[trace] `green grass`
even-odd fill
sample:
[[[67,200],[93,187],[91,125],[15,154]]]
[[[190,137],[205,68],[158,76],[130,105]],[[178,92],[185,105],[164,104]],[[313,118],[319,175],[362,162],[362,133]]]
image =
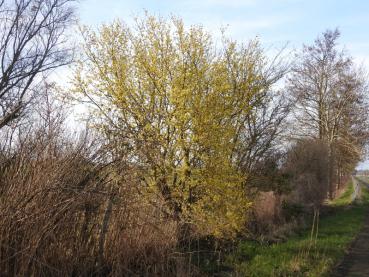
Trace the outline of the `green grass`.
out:
[[[300,230],[299,234],[292,235],[286,242],[269,245],[261,244],[256,242],[244,241],[240,242],[236,250],[225,259],[225,265],[229,268],[233,268],[232,273],[223,273],[226,276],[327,276],[334,265],[342,259],[345,250],[360,230],[363,225],[365,216],[368,210],[369,196],[367,189],[363,189],[362,196],[362,201],[351,203],[351,195],[353,188],[351,183],[346,192],[339,198],[329,204],[332,208],[332,213],[321,218],[319,224],[319,233],[316,243],[310,242],[310,229]]]
[[[345,206],[351,204],[351,197],[354,191],[354,189],[352,181],[351,180],[348,184],[347,188],[343,194],[337,199],[334,199],[336,200],[330,202],[329,205],[336,206]]]

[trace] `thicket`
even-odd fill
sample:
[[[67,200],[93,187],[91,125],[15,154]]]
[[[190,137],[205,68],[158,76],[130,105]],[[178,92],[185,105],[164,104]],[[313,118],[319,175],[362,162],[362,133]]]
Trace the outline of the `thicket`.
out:
[[[82,48],[72,49],[65,32],[74,23],[73,1],[61,0],[0,0],[0,13],[7,19],[0,22],[0,55],[2,59],[0,81],[0,271],[7,276],[70,276],[199,275],[205,255],[213,256],[239,237],[252,237],[264,229],[256,211],[260,194],[267,192],[279,197],[276,206],[282,208],[282,199],[293,204],[312,205],[316,211],[327,197],[332,197],[342,181],[351,172],[363,155],[368,139],[366,85],[365,75],[355,67],[351,58],[337,49],[338,31],[327,31],[310,46],[305,47],[291,65],[282,52],[270,59],[256,39],[242,45],[223,36],[219,45],[209,33],[199,26],[186,27],[179,18],[168,19],[146,16],[131,27],[120,21],[95,29],[81,27]],[[73,62],[73,50],[77,50],[71,87],[53,84],[48,76],[56,68]],[[69,106],[77,102],[88,108],[84,131],[71,132]],[[273,215],[274,224],[282,224],[288,220],[281,215]]]

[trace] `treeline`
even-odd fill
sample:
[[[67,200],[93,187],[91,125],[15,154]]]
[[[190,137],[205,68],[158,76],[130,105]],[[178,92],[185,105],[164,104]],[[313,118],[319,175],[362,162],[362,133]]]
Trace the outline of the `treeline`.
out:
[[[355,65],[349,54],[338,47],[339,30],[327,31],[291,58],[283,50],[271,58],[256,39],[243,44],[223,36],[220,42],[200,26],[186,27],[178,17],[168,19],[147,15],[130,27],[119,20],[95,30],[81,26],[82,46],[73,48],[67,34],[74,23],[74,0],[2,0],[0,4],[0,13],[4,19],[0,24],[0,270],[5,276],[98,276],[201,275],[201,260],[203,255],[241,237],[252,237],[267,231],[257,213],[257,205],[268,205],[258,199],[264,191],[284,200],[277,203],[279,207],[298,204],[318,211],[324,200],[334,198],[363,156],[369,135],[368,116],[367,78],[364,71]],[[85,131],[72,133],[68,106],[77,103],[87,106]],[[54,84],[48,76],[56,69],[67,64],[73,65],[72,85]],[[280,213],[272,219],[277,226],[287,223],[292,219]]]

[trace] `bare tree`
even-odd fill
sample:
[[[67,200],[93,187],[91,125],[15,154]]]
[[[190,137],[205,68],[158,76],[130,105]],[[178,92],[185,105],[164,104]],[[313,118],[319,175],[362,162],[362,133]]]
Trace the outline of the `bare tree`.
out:
[[[264,159],[269,157],[274,151],[276,146],[279,142],[284,130],[283,128],[285,120],[289,113],[290,107],[289,103],[283,94],[274,91],[267,87],[267,90],[260,95],[254,101],[250,114],[249,114],[243,118],[244,122],[241,126],[239,139],[240,141],[239,147],[237,150],[237,162],[239,167],[243,170],[250,173],[262,163]]]
[[[290,63],[286,61],[285,48],[282,48],[277,54],[270,59],[255,51],[255,55],[257,59],[252,60],[254,67],[254,72],[244,68],[238,67],[232,64],[231,54],[226,53],[227,67],[231,69],[228,77],[234,84],[240,79],[249,80],[250,85],[241,89],[241,93],[245,93],[246,89],[256,91],[248,99],[248,113],[242,113],[242,110],[233,115],[234,122],[237,129],[236,135],[234,139],[236,148],[233,155],[237,167],[242,170],[248,172],[252,171],[255,166],[260,163],[262,159],[269,156],[271,150],[279,142],[277,142],[283,132],[283,126],[286,122],[285,120],[289,113],[290,109],[290,102],[284,89],[276,89],[278,85],[284,78],[290,67]],[[245,58],[250,50],[242,54]]]
[[[314,44],[310,46],[304,46],[302,51],[297,57],[297,61],[292,69],[292,73],[289,79],[289,89],[295,105],[296,133],[301,136],[319,139],[325,141],[329,147],[329,176],[330,197],[333,197],[336,178],[338,148],[346,147],[346,152],[354,152],[358,153],[357,157],[360,157],[361,146],[366,143],[368,130],[366,121],[367,117],[365,95],[367,91],[366,80],[362,73],[355,68],[352,58],[346,52],[337,50],[337,41],[340,35],[337,29],[333,31],[328,30],[315,40]],[[360,135],[360,142],[354,137],[359,134],[358,129],[365,134]],[[355,158],[351,163],[356,164],[360,158]],[[358,110],[366,112],[358,114]]]
[[[0,0],[0,116],[0,129],[15,119],[19,117],[24,109],[36,93],[37,95],[39,81],[54,69],[67,64],[71,62],[72,55],[72,49],[68,46],[65,33],[73,18],[73,8],[71,4],[75,0]]]
[[[278,160],[281,156],[278,147],[283,144],[283,135],[286,129],[287,118],[290,112],[291,104],[283,89],[279,90],[275,89],[278,84],[284,77],[289,68],[289,64],[285,62],[282,51],[269,62],[267,67],[263,68],[265,60],[260,63],[261,77],[254,86],[259,89],[259,93],[254,96],[250,101],[250,112],[244,116],[240,118],[238,142],[235,156],[237,165],[242,171],[247,173],[247,180],[245,180],[248,185],[259,190],[280,190],[278,182],[274,182],[278,169]]]

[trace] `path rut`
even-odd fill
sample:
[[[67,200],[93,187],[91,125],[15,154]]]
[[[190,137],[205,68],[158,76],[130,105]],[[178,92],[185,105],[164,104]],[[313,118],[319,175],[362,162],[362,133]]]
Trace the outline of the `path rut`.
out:
[[[360,232],[358,236],[353,243],[349,251],[345,256],[341,264],[339,265],[331,276],[334,277],[362,277],[369,276],[369,212],[366,217],[363,229]],[[363,185],[367,186],[369,185],[361,180],[357,180]]]

